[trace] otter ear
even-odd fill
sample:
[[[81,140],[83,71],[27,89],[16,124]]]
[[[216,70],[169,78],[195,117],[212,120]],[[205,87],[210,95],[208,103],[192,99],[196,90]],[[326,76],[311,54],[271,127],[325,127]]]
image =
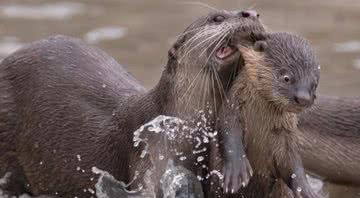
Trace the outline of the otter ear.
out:
[[[267,41],[256,41],[254,44],[254,50],[259,52],[263,52],[267,49],[268,45],[266,42]]]
[[[172,47],[168,52],[169,57],[170,57],[175,59],[176,57],[176,51],[175,47]]]

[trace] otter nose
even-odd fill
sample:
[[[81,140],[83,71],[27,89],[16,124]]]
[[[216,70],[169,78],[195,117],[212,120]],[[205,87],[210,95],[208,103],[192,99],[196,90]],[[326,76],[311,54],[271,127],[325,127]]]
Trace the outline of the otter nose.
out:
[[[255,10],[244,10],[246,11],[242,11],[241,10],[240,15],[245,18],[252,17],[256,17],[256,18],[260,16]]]
[[[295,102],[299,105],[302,106],[308,106],[312,105],[313,101],[311,96],[309,92],[305,91],[297,91],[296,95],[294,97]]]

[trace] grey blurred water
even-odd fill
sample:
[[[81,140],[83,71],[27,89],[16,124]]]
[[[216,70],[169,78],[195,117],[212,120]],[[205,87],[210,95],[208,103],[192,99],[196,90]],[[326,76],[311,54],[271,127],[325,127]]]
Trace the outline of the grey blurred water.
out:
[[[158,80],[164,64],[166,63],[167,51],[178,34],[190,23],[199,16],[206,14],[209,10],[200,6],[182,4],[175,0],[74,0],[70,1],[48,0],[0,0],[0,59],[27,43],[54,34],[63,34],[81,38],[92,44],[99,46],[114,57],[148,88],[152,87]],[[252,7],[259,12],[264,23],[273,31],[289,31],[297,33],[309,39],[317,54],[321,63],[320,94],[344,96],[360,96],[360,0],[304,0],[300,1],[278,0],[258,0],[254,1],[244,0],[210,0],[205,2],[220,9],[236,10]],[[360,189],[351,187],[341,186],[326,183],[324,189],[333,197],[360,197]]]

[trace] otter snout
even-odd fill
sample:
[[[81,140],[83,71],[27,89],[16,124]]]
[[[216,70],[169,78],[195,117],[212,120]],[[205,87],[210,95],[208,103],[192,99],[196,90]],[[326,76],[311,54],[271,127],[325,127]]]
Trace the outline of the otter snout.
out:
[[[305,89],[299,89],[301,90],[297,90],[294,96],[294,100],[296,104],[302,107],[308,107],[312,105],[314,101],[312,94],[307,90]]]

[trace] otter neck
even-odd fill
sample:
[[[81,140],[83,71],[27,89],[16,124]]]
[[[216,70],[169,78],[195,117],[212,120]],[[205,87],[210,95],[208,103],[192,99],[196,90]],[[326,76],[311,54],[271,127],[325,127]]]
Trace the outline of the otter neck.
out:
[[[240,78],[242,82],[240,84],[246,85],[240,91],[240,97],[243,101],[241,105],[242,118],[245,126],[250,132],[256,133],[258,132],[263,134],[274,132],[281,130],[292,131],[297,127],[298,120],[296,114],[285,111],[281,108],[279,108],[274,104],[265,99],[260,92],[261,90],[256,88],[256,84],[251,82],[251,80],[246,78],[246,76],[241,76]]]
[[[144,93],[139,94],[129,97],[128,100],[129,100],[128,105],[130,115],[127,116],[132,118],[132,122],[131,125],[134,126],[134,131],[142,125],[150,121],[156,117],[160,115],[166,115],[171,116],[175,115],[171,112],[169,112],[169,106],[172,106],[172,99],[171,92],[173,85],[173,83],[170,78],[168,74],[164,71],[158,84],[152,89]]]

